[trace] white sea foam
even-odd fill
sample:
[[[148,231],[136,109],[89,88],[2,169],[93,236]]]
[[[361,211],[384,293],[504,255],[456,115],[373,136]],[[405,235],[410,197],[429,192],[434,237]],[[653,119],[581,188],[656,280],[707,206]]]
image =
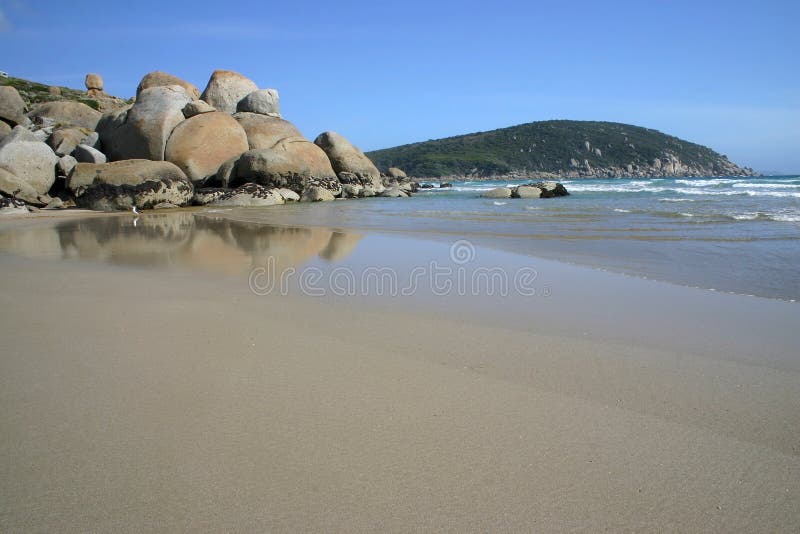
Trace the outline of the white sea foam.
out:
[[[702,187],[733,184],[742,181],[741,179],[719,178],[712,179],[681,179],[675,180],[675,183],[695,187]]]
[[[488,191],[495,188],[497,186],[488,186],[490,187],[485,186],[476,186],[468,187],[458,186],[454,186],[451,188],[445,188],[445,190],[465,192],[477,192]]]
[[[507,204],[507,202],[503,202],[495,201],[494,200],[493,205],[498,206],[502,206]]]
[[[696,201],[694,199],[682,198],[660,198],[659,201],[666,202],[692,202]]]
[[[769,189],[785,189],[800,188],[800,184],[772,183],[755,183],[746,182],[742,183],[737,183],[732,185],[732,187],[737,188],[754,188],[758,189],[762,188]]]
[[[614,208],[613,212],[626,213],[630,213],[631,211],[626,209],[616,208]]]
[[[691,195],[724,196],[731,196],[742,195],[758,197],[800,198],[800,192],[779,192],[773,191],[741,190],[707,190],[684,188],[677,188],[672,191],[682,194]]]
[[[745,213],[739,213],[729,214],[730,217],[736,220],[754,220],[760,217],[761,214],[758,212],[747,212]]]
[[[772,220],[780,222],[800,222],[800,215],[791,215],[775,214],[770,217]]]
[[[647,192],[659,192],[666,191],[669,189],[662,187],[646,187],[645,185],[623,184],[619,185],[603,184],[576,184],[570,184],[568,191],[583,192],[615,192],[624,193]]]

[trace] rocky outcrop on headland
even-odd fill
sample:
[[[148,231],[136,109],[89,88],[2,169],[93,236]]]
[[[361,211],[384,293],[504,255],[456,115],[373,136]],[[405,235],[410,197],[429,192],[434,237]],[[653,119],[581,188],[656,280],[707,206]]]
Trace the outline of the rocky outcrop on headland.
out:
[[[37,207],[60,208],[74,205],[95,210],[149,209],[193,205],[236,206],[270,206],[294,201],[316,202],[369,197],[403,198],[414,194],[420,186],[402,170],[392,166],[384,176],[367,155],[338,133],[327,130],[311,141],[281,115],[278,90],[261,87],[240,73],[224,70],[214,71],[202,93],[195,85],[167,72],[155,71],[145,75],[136,88],[136,97],[127,102],[107,95],[103,78],[95,72],[85,75],[86,94],[63,88],[46,88],[29,82],[0,86],[0,195]],[[37,90],[23,98],[15,86]]]

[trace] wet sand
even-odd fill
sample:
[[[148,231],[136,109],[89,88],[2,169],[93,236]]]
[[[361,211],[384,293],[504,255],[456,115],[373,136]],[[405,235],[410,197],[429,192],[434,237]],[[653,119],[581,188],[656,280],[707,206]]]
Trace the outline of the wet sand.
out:
[[[192,217],[151,219],[145,230],[109,223],[24,224],[0,235],[0,301],[3,347],[0,364],[0,532],[60,531],[469,530],[797,531],[800,526],[800,320],[796,304],[708,292],[538,261],[540,297],[434,296],[423,288],[408,299],[377,295],[309,297],[298,293],[254,295],[246,275],[272,255],[283,266],[362,269],[369,264],[395,264],[402,270],[448,254],[448,245],[308,228],[281,231],[238,224],[199,222]],[[481,261],[513,268],[526,259],[478,248]]]

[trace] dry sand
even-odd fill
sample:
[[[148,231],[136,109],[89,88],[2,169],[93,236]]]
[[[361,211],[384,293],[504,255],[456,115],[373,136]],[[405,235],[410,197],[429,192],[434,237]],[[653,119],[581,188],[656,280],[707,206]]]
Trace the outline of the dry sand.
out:
[[[785,364],[764,365],[723,354],[690,353],[681,348],[580,334],[569,335],[531,326],[490,324],[466,313],[446,317],[425,305],[389,306],[381,302],[252,295],[242,277],[211,276],[184,270],[151,270],[78,262],[54,262],[0,254],[0,334],[0,532],[65,532],[374,530],[697,531],[797,532],[800,527],[800,374],[790,354]],[[747,326],[758,339],[758,316]]]

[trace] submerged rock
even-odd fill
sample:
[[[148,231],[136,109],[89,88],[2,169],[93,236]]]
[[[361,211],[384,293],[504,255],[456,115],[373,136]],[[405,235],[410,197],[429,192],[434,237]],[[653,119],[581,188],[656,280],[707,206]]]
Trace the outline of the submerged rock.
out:
[[[512,197],[516,198],[520,198],[524,199],[531,198],[540,198],[542,194],[542,190],[538,187],[530,186],[523,186],[525,185],[514,188]]]
[[[547,198],[566,196],[570,194],[565,187],[560,183],[552,181],[545,182],[539,182],[528,184],[526,186],[539,188],[541,191],[541,198]]]
[[[496,199],[511,198],[512,194],[512,190],[507,187],[498,187],[482,193],[481,196],[484,198],[494,198]]]

